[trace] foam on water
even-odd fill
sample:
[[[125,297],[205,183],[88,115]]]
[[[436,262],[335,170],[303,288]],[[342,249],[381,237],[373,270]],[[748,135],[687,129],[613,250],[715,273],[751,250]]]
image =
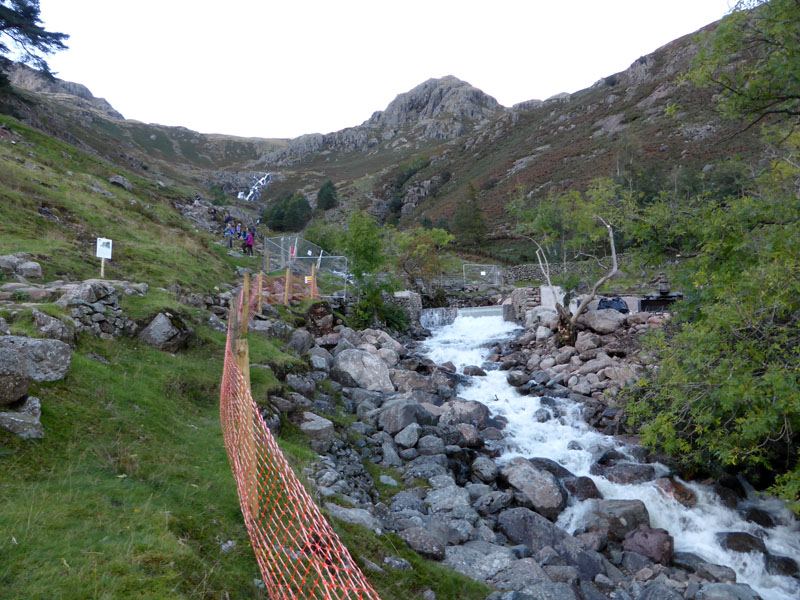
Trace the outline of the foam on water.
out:
[[[744,520],[740,514],[723,506],[718,496],[708,486],[684,482],[698,497],[694,507],[685,507],[652,483],[629,485],[616,484],[600,476],[591,475],[589,469],[600,453],[612,448],[627,454],[625,445],[592,429],[582,419],[581,405],[565,399],[556,400],[556,414],[543,424],[537,421],[535,414],[541,407],[554,413],[551,401],[543,404],[541,398],[520,395],[506,381],[507,372],[489,371],[485,377],[473,377],[469,386],[459,388],[458,395],[463,398],[483,402],[496,414],[508,418],[506,448],[500,462],[516,457],[544,457],[557,461],[577,476],[590,476],[606,499],[641,499],[648,508],[652,527],[666,529],[674,538],[676,551],[694,552],[708,562],[733,567],[739,583],[747,583],[766,600],[797,600],[800,596],[800,582],[792,578],[767,575],[763,557],[726,551],[716,541],[717,532],[745,531],[763,539],[770,553],[800,560],[800,537],[797,523],[781,502],[774,499],[764,499],[751,492],[748,498],[748,504],[768,511],[779,524],[775,528],[767,530]],[[435,329],[424,345],[427,356],[439,364],[450,361],[462,372],[466,365],[481,365],[488,357],[496,343],[510,337],[519,327],[496,316],[479,317],[459,315],[452,324]],[[573,501],[558,519],[558,525],[570,533],[581,526],[588,504]],[[662,476],[670,472],[666,466],[655,464],[656,476]]]

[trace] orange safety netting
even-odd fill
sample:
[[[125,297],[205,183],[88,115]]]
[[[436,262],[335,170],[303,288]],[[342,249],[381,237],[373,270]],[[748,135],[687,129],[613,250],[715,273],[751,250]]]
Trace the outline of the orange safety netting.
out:
[[[380,599],[351,556],[289,466],[251,396],[249,385],[249,360],[246,341],[239,340],[238,327],[233,322],[242,323],[252,317],[257,300],[253,292],[245,306],[244,293],[238,297],[238,310],[232,310],[226,347],[220,402],[221,422],[226,447],[237,487],[244,519],[266,587],[274,600],[316,599],[333,600]]]

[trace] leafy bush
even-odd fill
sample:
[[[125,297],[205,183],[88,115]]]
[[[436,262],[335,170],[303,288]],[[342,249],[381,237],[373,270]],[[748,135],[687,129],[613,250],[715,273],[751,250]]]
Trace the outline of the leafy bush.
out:
[[[745,473],[760,488],[769,487],[800,513],[800,470],[797,433],[800,427],[800,256],[794,247],[800,236],[800,201],[771,197],[769,193],[759,198],[748,197],[683,205],[683,212],[669,211],[663,205],[640,215],[656,237],[682,240],[682,247],[696,255],[682,265],[677,277],[687,293],[674,327],[652,341],[660,357],[659,368],[649,380],[639,386],[627,408],[632,424],[639,426],[643,441],[674,456],[688,472],[718,473],[721,469]],[[685,236],[687,230],[703,234]]]
[[[406,311],[401,307],[385,300],[384,295],[392,291],[393,285],[385,283],[377,283],[371,281],[362,286],[359,300],[349,317],[350,324],[356,328],[361,329],[378,325],[383,325],[397,332],[405,332],[408,328],[408,317]]]

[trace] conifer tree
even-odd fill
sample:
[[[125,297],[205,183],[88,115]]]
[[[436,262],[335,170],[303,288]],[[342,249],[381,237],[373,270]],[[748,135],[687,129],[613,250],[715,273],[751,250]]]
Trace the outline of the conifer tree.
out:
[[[7,56],[12,53],[20,61],[31,65],[49,75],[50,71],[44,56],[67,48],[64,42],[70,36],[66,34],[46,31],[41,25],[39,0],[0,0],[0,68],[9,62]],[[0,73],[0,89],[9,86],[9,81],[5,73]]]

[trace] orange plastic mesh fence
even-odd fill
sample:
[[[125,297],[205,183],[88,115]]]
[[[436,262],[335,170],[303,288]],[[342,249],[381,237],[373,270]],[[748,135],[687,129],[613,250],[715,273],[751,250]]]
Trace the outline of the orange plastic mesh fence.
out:
[[[226,447],[237,487],[244,519],[266,587],[273,600],[320,599],[380,599],[291,469],[265,423],[250,393],[248,366],[236,328],[229,324],[220,401],[221,422]],[[249,296],[249,306],[244,307],[242,294],[238,299],[237,315],[239,323],[251,318],[257,301],[254,287]]]

